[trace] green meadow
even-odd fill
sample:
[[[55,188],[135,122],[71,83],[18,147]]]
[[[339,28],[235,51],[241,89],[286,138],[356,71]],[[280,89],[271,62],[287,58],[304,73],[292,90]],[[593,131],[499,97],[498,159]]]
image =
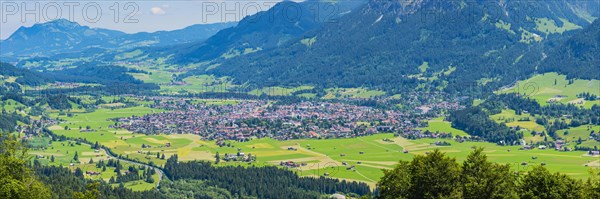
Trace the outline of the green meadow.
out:
[[[594,125],[584,125],[576,127],[572,127],[568,129],[560,130],[557,131],[557,135],[561,137],[564,141],[568,143],[567,145],[571,147],[574,147],[579,140],[580,138],[582,142],[581,146],[590,147],[592,148],[596,146],[600,147],[600,143],[599,142],[592,139],[590,139],[590,132],[593,132],[592,131],[596,133],[600,132],[600,126]]]
[[[386,94],[385,92],[377,90],[371,90],[364,88],[331,88],[329,89],[325,89],[326,93],[326,95],[322,97],[325,99],[348,98],[369,98],[373,97],[382,96]]]
[[[510,127],[519,127],[524,135],[523,139],[527,142],[536,142],[543,141],[545,138],[552,142],[552,138],[548,136],[544,137],[538,134],[534,136],[532,132],[540,133],[546,131],[545,127],[536,123],[535,121],[535,117],[527,113],[522,113],[521,115],[517,115],[515,111],[511,109],[504,109],[501,113],[489,116],[490,118],[498,123],[502,123]]]
[[[433,133],[438,132],[442,133],[443,132],[448,133],[452,133],[453,136],[459,135],[460,136],[470,136],[465,132],[463,131],[452,127],[450,122],[446,121],[445,122],[443,117],[438,117],[440,118],[435,118],[429,121],[428,122],[428,126],[423,128],[418,129],[424,131],[428,130]]]
[[[268,87],[259,89],[255,89],[249,92],[249,94],[254,95],[261,96],[259,95],[279,96],[289,96],[298,91],[309,90],[315,88],[312,86],[299,86],[297,87],[290,88],[278,87]]]
[[[562,26],[558,26],[554,20],[546,18],[536,18],[535,21],[537,27],[536,29],[547,34],[551,34],[556,33],[561,34],[567,31],[575,30],[576,29],[581,29],[582,27],[570,22],[566,19],[562,18],[560,18],[561,23],[562,21]]]
[[[496,92],[499,93],[520,93],[521,95],[529,97],[535,100],[542,105],[546,105],[551,102],[570,103],[587,108],[589,108],[595,104],[600,104],[600,100],[591,101],[587,101],[581,98],[578,98],[577,95],[585,92],[597,95],[600,95],[600,80],[584,80],[576,79],[570,84],[565,75],[560,75],[556,73],[544,73],[546,74],[537,75],[526,80],[517,82],[515,86]]]

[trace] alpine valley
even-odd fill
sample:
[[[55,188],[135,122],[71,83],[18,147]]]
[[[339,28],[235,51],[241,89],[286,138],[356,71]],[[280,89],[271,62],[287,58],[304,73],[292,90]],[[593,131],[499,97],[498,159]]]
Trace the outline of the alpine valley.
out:
[[[132,33],[85,26],[73,21],[61,19],[21,27],[0,44],[0,198],[591,198],[600,198],[600,19],[600,0],[562,0],[540,1],[503,0],[306,0],[279,2],[268,9],[232,22],[193,25],[179,30]]]

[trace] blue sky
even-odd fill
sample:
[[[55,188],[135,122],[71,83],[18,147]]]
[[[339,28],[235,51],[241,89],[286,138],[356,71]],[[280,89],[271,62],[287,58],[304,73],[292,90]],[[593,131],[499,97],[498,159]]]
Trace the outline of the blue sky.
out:
[[[133,1],[113,0],[83,1],[53,0],[31,1],[18,1],[0,0],[0,39],[5,39],[21,26],[30,26],[36,23],[41,23],[58,18],[65,18],[92,27],[104,28],[118,30],[130,33],[180,29],[190,25],[231,21],[238,21],[247,15],[251,15],[259,11],[265,11],[281,0],[179,0],[171,1],[159,0]]]

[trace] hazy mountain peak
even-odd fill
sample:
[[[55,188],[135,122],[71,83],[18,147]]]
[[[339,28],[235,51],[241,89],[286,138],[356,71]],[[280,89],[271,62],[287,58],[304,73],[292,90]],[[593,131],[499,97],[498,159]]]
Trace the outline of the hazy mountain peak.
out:
[[[65,27],[79,27],[81,26],[79,23],[75,22],[62,18],[58,19],[44,23],[36,24],[37,25],[48,26]]]
[[[128,48],[143,46],[158,45],[170,45],[190,42],[201,41],[211,36],[220,30],[235,25],[235,23],[200,24],[190,26],[181,30],[165,31],[159,31],[152,33],[145,33],[127,34],[120,31],[97,28],[93,28],[65,19],[59,19],[47,22],[35,24],[29,27],[21,27],[8,38],[0,43],[2,49],[0,55],[12,57],[45,56],[50,56],[55,54],[75,52],[80,52],[92,47],[105,49]]]

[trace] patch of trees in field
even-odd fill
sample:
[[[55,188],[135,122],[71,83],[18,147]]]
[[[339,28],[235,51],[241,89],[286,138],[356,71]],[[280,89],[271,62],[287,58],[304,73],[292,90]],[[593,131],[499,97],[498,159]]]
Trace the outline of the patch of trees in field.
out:
[[[239,166],[231,166],[215,167],[212,163],[203,161],[178,162],[177,154],[168,159],[164,167],[165,174],[172,180],[182,180],[187,179],[204,180],[207,184],[228,190],[231,194],[242,197],[275,198],[318,198],[324,194],[331,194],[339,192],[363,195],[371,193],[369,187],[364,183],[340,181],[336,179],[322,177],[318,178],[308,177],[299,177],[297,173],[272,166],[258,167],[250,166],[246,168]]]
[[[542,166],[535,166],[525,174],[512,171],[509,165],[500,164],[489,162],[481,147],[472,152],[462,164],[457,163],[455,159],[449,157],[437,149],[426,156],[420,155],[415,156],[412,161],[401,161],[394,169],[384,171],[384,175],[378,185],[379,194],[377,198],[386,199],[409,198],[484,198],[495,199],[504,198],[567,198],[590,199],[600,198],[600,177],[598,171],[590,171],[590,178],[584,182],[559,173],[552,173]]]
[[[453,111],[448,118],[454,128],[462,130],[469,133],[472,136],[477,136],[483,138],[484,140],[501,144],[512,144],[519,140],[523,137],[523,134],[516,131],[508,127],[504,124],[500,124],[490,119],[488,112],[479,106],[469,107],[462,110]]]
[[[599,99],[600,99],[600,97],[594,94],[587,92],[583,92],[585,93],[581,93],[576,96],[579,98],[584,98],[584,100],[589,101],[593,101]]]
[[[515,110],[516,114],[520,115],[525,112],[536,116],[535,122],[540,125],[542,125],[546,128],[548,135],[556,139],[558,138],[556,131],[589,124],[592,125],[600,125],[600,106],[594,105],[590,108],[581,108],[575,105],[558,103],[550,104],[546,106],[542,106],[534,100],[532,99],[521,97],[515,94],[504,94],[500,95],[493,95],[485,102],[480,105],[494,114],[498,113],[504,108],[509,108]],[[558,118],[568,118],[569,122],[564,121]]]

